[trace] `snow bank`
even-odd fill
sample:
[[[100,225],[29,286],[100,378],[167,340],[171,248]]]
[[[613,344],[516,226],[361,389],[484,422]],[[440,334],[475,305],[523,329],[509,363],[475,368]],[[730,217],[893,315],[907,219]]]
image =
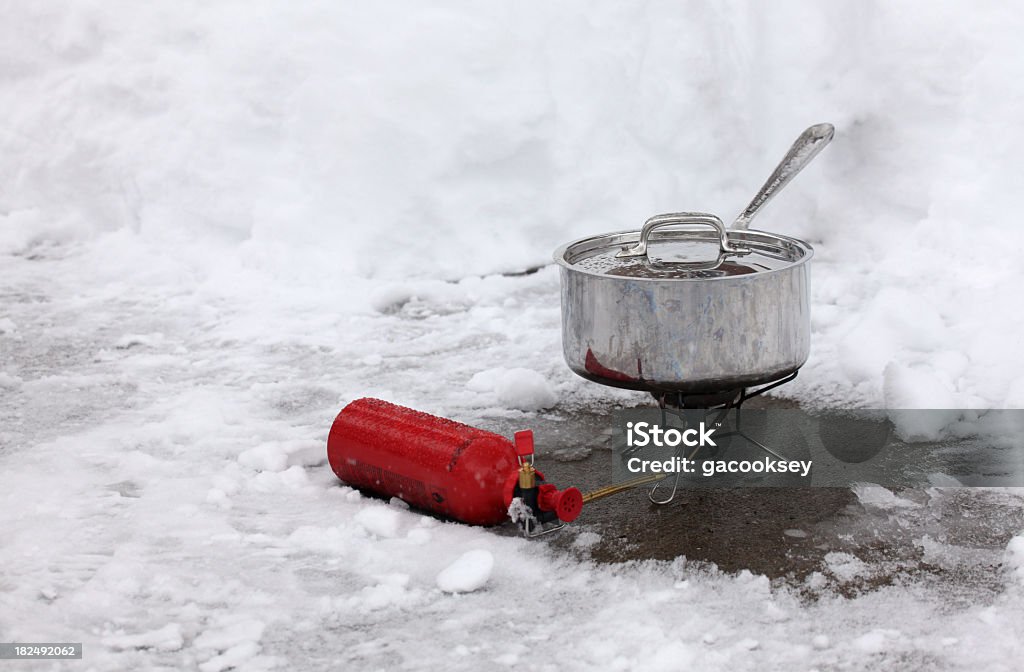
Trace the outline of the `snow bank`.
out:
[[[1024,17],[995,3],[966,10],[956,1],[902,5],[854,0],[769,7],[743,0],[703,8],[576,1],[493,6],[397,4],[341,8],[329,4],[249,3],[59,3],[19,8],[0,27],[6,55],[0,101],[9,112],[0,141],[0,250],[36,257],[65,254],[74,241],[98,241],[115,267],[137,275],[174,260],[178,274],[198,274],[227,296],[302,287],[309,310],[350,315],[368,300],[356,279],[404,283],[410,311],[431,279],[453,280],[545,264],[555,246],[581,235],[636,227],[655,212],[704,209],[729,217],[740,209],[796,134],[810,123],[829,119],[838,126],[836,141],[757,223],[815,243],[812,360],[789,392],[816,402],[878,404],[886,400],[884,371],[891,365],[937,381],[905,402],[926,406],[951,399],[972,407],[1016,404],[1020,363],[1011,357],[1024,324],[1018,287],[1024,234],[1011,218],[1024,169],[1020,135],[1010,131],[1024,107],[1018,40]],[[558,363],[557,338],[545,344],[544,371]],[[141,242],[129,250],[110,232],[127,232]],[[534,301],[557,302],[552,286]]]

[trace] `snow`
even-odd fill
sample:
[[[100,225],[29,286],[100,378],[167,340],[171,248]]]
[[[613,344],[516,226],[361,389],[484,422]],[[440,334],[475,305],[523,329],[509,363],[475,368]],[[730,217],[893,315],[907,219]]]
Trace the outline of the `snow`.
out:
[[[704,210],[729,218],[743,206],[799,131],[813,122],[835,122],[837,139],[759,218],[755,225],[812,242],[812,359],[785,391],[807,405],[982,409],[1024,406],[1024,313],[1020,288],[1024,232],[1014,217],[1023,174],[1024,62],[1019,41],[1024,15],[998,3],[714,3],[419,3],[57,2],[8,7],[0,33],[0,460],[0,641],[84,641],[89,669],[463,669],[524,664],[543,669],[1013,669],[1020,657],[1022,537],[1006,546],[1005,585],[991,598],[958,603],[923,579],[880,586],[849,596],[829,586],[872,578],[870,565],[840,550],[799,587],[674,561],[601,565],[526,539],[439,521],[342,487],[324,463],[323,444],[333,416],[348,400],[371,395],[486,427],[495,417],[528,420],[541,410],[608,409],[647,402],[645,395],[597,386],[570,373],[560,357],[559,273],[548,262],[556,246],[585,235],[632,228],[659,211]],[[972,562],[949,542],[921,536],[921,553],[952,568]],[[899,495],[857,490],[861,502],[896,518],[915,507]],[[944,437],[950,426],[902,426],[908,437]],[[584,531],[576,549],[599,541]]]
[[[835,142],[757,224],[814,241],[815,353],[796,389],[810,400],[883,402],[883,372],[890,363],[922,368],[942,379],[949,369],[934,358],[936,350],[967,355],[969,366],[942,384],[974,407],[1008,404],[1020,372],[999,355],[1021,346],[1017,260],[1024,234],[1008,223],[1022,160],[1012,133],[989,142],[989,129],[1007,127],[1024,105],[1020,91],[1005,84],[1021,80],[1014,29],[1022,19],[993,6],[964,14],[952,1],[922,12],[850,1],[822,7],[799,3],[773,11],[739,2],[715,10],[627,9],[608,3],[495,8],[397,6],[359,10],[269,3],[257,11],[240,2],[213,9],[194,2],[160,7],[61,5],[27,9],[5,22],[7,123],[0,174],[13,188],[1,196],[0,250],[41,257],[81,240],[106,245],[129,231],[142,245],[106,259],[137,255],[184,276],[195,274],[254,298],[265,291],[246,271],[266,276],[273,285],[314,286],[316,295],[351,314],[368,305],[426,317],[463,309],[474,298],[444,282],[544,264],[555,246],[577,236],[634,227],[657,210],[705,209],[727,216],[739,209],[795,134],[808,123],[828,119],[840,129]],[[558,350],[546,345],[539,372],[546,374]]]
[[[846,583],[862,577],[869,573],[870,569],[865,563],[855,556],[849,553],[841,552],[831,552],[825,555],[825,563],[829,571],[841,582]]]
[[[1024,587],[1024,535],[1018,535],[1011,540],[1007,546],[1004,565],[1011,576],[1011,580],[1015,582],[1018,586]]]
[[[354,520],[369,533],[378,537],[391,538],[398,536],[401,518],[397,511],[383,506],[368,506],[357,513]]]
[[[259,651],[259,646],[252,642],[246,642],[232,647],[213,657],[199,665],[200,672],[219,672],[236,668],[257,669],[252,660]]]
[[[249,644],[259,641],[265,629],[265,624],[257,620],[240,620],[242,621],[231,622],[216,629],[206,630],[193,641],[194,646],[200,649],[223,651],[228,650],[240,644]]]
[[[884,403],[897,435],[904,441],[936,441],[942,439],[946,429],[961,418],[961,413],[955,409],[969,408],[970,404],[953,392],[946,376],[944,381],[930,367],[916,366],[907,366],[892,362],[886,366],[883,372]],[[923,413],[899,409],[934,409],[935,412]]]
[[[892,491],[883,487],[866,484],[860,484],[853,487],[853,491],[860,503],[866,506],[887,510],[903,508],[919,508],[920,504],[898,496]]]
[[[573,545],[580,548],[587,548],[599,543],[602,537],[598,533],[590,531],[585,531],[578,534],[574,540]]]
[[[181,626],[177,623],[170,623],[165,626],[156,630],[129,635],[113,635],[106,637],[101,641],[104,645],[116,650],[137,649],[156,649],[162,651],[175,651],[181,649],[184,643]]]
[[[489,550],[477,549],[464,553],[439,573],[436,580],[437,585],[442,591],[450,593],[466,593],[475,591],[485,586],[491,575],[494,565],[494,557]]]
[[[488,399],[487,406],[493,406],[495,402],[503,407],[527,411],[534,411],[552,407],[557,403],[557,395],[543,375],[536,371],[523,368],[510,369],[499,367],[478,372],[472,376],[466,384],[467,389],[484,394],[493,393],[493,398]]]

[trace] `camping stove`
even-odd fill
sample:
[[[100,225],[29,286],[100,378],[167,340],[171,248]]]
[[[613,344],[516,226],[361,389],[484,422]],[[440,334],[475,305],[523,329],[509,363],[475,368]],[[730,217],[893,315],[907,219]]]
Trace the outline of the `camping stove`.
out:
[[[673,417],[681,422],[680,429],[693,423],[693,411],[704,411],[702,421],[706,424],[721,426],[731,414],[734,419],[735,429],[716,434],[722,439],[739,439],[748,443],[780,460],[790,459],[743,431],[742,406],[747,401],[794,380],[798,374],[797,370],[785,376],[756,388],[733,388],[720,391],[698,394],[687,394],[677,391],[650,391],[661,412],[661,423],[664,428],[670,426]],[[648,494],[649,500],[656,505],[664,505],[673,501],[678,488],[680,475],[678,471],[673,478],[671,488],[666,497],[658,497],[657,492],[667,479],[657,482]],[[692,459],[699,451],[698,446],[688,457]]]
[[[797,370],[790,374],[757,388],[732,388],[699,394],[688,394],[677,391],[651,391],[650,393],[661,409],[676,409],[739,410],[744,402],[794,380],[798,374]]]

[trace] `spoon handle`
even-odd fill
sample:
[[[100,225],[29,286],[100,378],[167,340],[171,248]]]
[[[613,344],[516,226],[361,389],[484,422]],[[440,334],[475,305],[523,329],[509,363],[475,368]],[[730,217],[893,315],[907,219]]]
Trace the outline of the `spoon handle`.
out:
[[[771,200],[776,193],[792,180],[833,138],[834,128],[831,124],[822,123],[811,126],[801,134],[747,207],[734,221],[731,228],[743,230],[748,229],[751,221],[761,208]]]

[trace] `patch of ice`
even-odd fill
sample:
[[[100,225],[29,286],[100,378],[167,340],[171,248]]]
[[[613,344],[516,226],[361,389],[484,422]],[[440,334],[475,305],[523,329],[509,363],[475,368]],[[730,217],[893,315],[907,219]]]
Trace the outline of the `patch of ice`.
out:
[[[578,534],[576,538],[573,542],[574,546],[582,548],[588,548],[593,546],[600,542],[602,538],[602,535],[598,533],[589,531],[585,531]]]
[[[842,552],[829,552],[824,556],[824,561],[829,571],[841,582],[845,583],[865,576],[869,574],[870,568],[866,563],[850,553]]]
[[[103,644],[115,650],[144,649],[154,649],[160,651],[175,651],[181,649],[184,643],[181,625],[177,623],[170,623],[158,629],[132,634],[108,635],[101,640]]]
[[[965,570],[985,564],[991,557],[990,553],[986,550],[944,542],[933,538],[929,535],[925,535],[918,540],[914,544],[922,550],[921,560],[930,565],[953,571],[960,570]]]
[[[937,487],[959,487],[963,485],[961,481],[955,477],[941,472],[937,472],[928,474],[928,482],[930,486]]]
[[[916,502],[900,497],[887,488],[872,484],[855,484],[852,489],[858,500],[862,505],[874,508],[886,510],[904,508],[918,508],[922,506]]]

